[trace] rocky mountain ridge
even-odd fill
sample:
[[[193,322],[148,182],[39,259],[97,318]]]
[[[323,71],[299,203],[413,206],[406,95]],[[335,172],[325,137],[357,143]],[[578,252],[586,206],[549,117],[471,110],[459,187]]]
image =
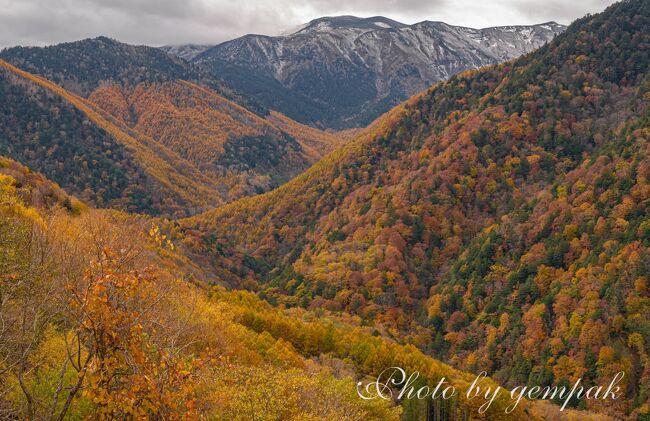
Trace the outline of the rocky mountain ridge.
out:
[[[247,35],[215,46],[199,53],[195,47],[175,47],[166,51],[207,67],[212,73],[245,94],[250,95],[267,107],[278,110],[299,121],[321,127],[344,128],[366,125],[393,106],[434,83],[444,80],[459,72],[507,61],[534,50],[547,43],[564,30],[565,26],[552,22],[527,26],[510,26],[476,29],[429,21],[408,25],[383,17],[361,18],[350,16],[318,18],[284,36]]]

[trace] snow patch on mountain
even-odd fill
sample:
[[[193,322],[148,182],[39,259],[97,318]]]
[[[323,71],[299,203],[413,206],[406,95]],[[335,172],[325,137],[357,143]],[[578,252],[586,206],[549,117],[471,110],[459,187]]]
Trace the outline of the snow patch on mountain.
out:
[[[451,25],[442,22],[426,21],[408,25],[383,17],[360,18],[349,15],[316,19],[293,30],[289,35],[275,37],[249,35],[220,44],[193,56],[192,61],[215,66],[216,71],[224,63],[244,69],[247,73],[274,80],[287,90],[296,94],[335,116],[337,112],[354,114],[344,117],[353,122],[386,110],[391,106],[433,84],[464,70],[477,68],[510,60],[545,45],[566,28],[554,22],[525,26],[507,26],[478,29]],[[235,74],[236,80],[245,90],[247,86],[239,74]],[[353,123],[340,123],[344,126]]]

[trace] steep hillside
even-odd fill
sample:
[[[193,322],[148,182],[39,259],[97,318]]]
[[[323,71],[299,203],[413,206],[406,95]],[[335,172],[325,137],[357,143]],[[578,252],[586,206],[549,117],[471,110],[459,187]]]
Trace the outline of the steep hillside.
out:
[[[65,201],[46,203],[30,199],[49,182],[40,176],[15,178],[4,173],[25,174],[30,171],[1,157],[0,192],[0,245],[3,255],[0,265],[0,313],[5,324],[0,332],[0,417],[8,419],[178,419],[252,419],[261,413],[274,419],[399,420],[401,415],[413,419],[433,411],[458,420],[478,412],[477,400],[469,401],[463,395],[473,378],[423,354],[415,348],[376,336],[369,327],[360,327],[354,318],[339,318],[329,314],[274,308],[251,293],[227,291],[219,287],[208,289],[189,283],[198,269],[178,253],[162,229],[149,217],[89,208],[66,209]],[[405,400],[399,405],[391,400],[361,400],[357,394],[357,381],[365,382],[391,365],[422,373],[421,383],[433,384],[443,378],[457,388],[458,398],[449,401]],[[512,416],[541,420],[544,408],[523,401]],[[490,420],[509,419],[504,413],[508,401],[503,394],[483,416]]]
[[[427,21],[412,25],[407,25],[381,17],[363,19],[350,16],[319,18],[288,35],[277,37],[249,35],[223,43],[193,56],[192,61],[208,68],[216,76],[268,107],[282,112],[292,118],[315,126],[336,128],[355,127],[366,125],[396,104],[436,82],[444,80],[461,71],[509,60],[540,47],[564,30],[563,26],[552,22],[533,26],[517,26],[476,29],[452,26],[444,23]],[[166,51],[184,53],[184,48]]]
[[[650,369],[650,293],[649,180],[650,12],[647,0],[626,0],[607,9],[604,13],[578,20],[546,47],[508,64],[460,74],[401,105],[370,128],[359,139],[343,147],[288,184],[262,196],[248,198],[182,222],[186,245],[194,250],[196,261],[216,267],[222,280],[253,289],[272,303],[353,312],[388,335],[402,338],[466,370],[488,369],[501,384],[568,384],[581,377],[586,384],[607,384],[615,372],[625,371],[625,398],[612,404],[593,401],[582,403],[599,412],[635,416],[648,413]]]
[[[41,174],[33,172],[28,168],[15,161],[0,155],[0,173],[10,177],[16,190],[17,195],[21,201],[30,206],[42,209],[50,209],[58,207],[62,208],[71,214],[76,215],[87,209],[86,206],[74,197],[69,195],[55,183],[49,180]]]
[[[21,77],[3,77],[3,86],[10,100],[2,104],[5,108],[0,147],[4,153],[43,172],[66,188],[98,206],[173,216],[189,215],[243,196],[268,191],[295,176],[342,142],[337,135],[307,128],[275,113],[257,114],[225,97],[239,98],[189,64],[173,58],[155,48],[130,46],[105,38],[99,38],[43,48],[15,48],[3,51],[0,56],[41,76],[51,78],[72,91],[26,73],[18,73],[13,66],[3,66],[8,72]],[[24,78],[55,94],[29,90],[30,84]],[[52,111],[66,102],[62,115]],[[151,184],[153,199],[142,188]],[[72,138],[60,135],[68,131],[74,133]],[[94,124],[83,123],[85,114]],[[46,160],[47,154],[54,156],[57,160]],[[150,184],[148,175],[158,180]],[[79,166],[79,160],[89,162]],[[165,198],[170,192],[175,197]]]
[[[276,111],[271,111],[267,119],[268,121],[300,142],[304,152],[311,156],[314,163],[346,142],[356,137],[359,132],[357,129],[352,129],[340,131],[324,131],[316,129],[310,126],[299,123]]]
[[[187,81],[177,81],[160,84],[140,84],[130,89],[116,85],[107,85],[95,90],[88,99],[136,131],[152,138],[175,152],[192,163],[218,186],[223,200],[228,201],[247,195],[268,191],[298,174],[319,159],[334,146],[341,143],[335,135],[315,130],[301,130],[300,125],[286,118],[281,118],[275,113],[266,118],[261,117],[203,87]]]
[[[96,108],[85,100],[42,78],[30,74],[0,60],[0,89],[3,95],[0,131],[0,152],[22,163],[37,169],[84,200],[102,207],[114,207],[137,212],[171,215],[188,215],[222,202],[211,180],[200,173],[193,165],[162,145],[149,138],[133,132]]]
[[[227,85],[181,59],[169,55],[159,49],[146,46],[136,46],[127,44],[105,37],[70,42],[44,47],[15,47],[0,51],[0,58],[26,71],[43,77],[78,95],[86,97],[97,88],[107,83],[133,86],[142,83],[160,83],[174,81],[179,79],[198,82],[206,85],[225,97],[242,104],[257,113],[266,114],[268,110],[236,92]]]

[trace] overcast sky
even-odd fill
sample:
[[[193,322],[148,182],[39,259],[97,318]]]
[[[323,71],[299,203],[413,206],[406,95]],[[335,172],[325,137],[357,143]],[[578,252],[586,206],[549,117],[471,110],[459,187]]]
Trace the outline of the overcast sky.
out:
[[[480,1],[458,0],[194,0],[0,0],[0,48],[17,45],[46,45],[104,35],[129,43],[155,45],[190,43],[216,44],[248,33],[275,35],[285,30],[318,17],[348,14],[364,17],[381,15],[406,23],[413,23],[425,20],[438,20],[453,24],[480,28],[490,26],[514,24],[533,24],[553,20],[565,25],[587,13],[598,13],[614,0],[484,0]]]

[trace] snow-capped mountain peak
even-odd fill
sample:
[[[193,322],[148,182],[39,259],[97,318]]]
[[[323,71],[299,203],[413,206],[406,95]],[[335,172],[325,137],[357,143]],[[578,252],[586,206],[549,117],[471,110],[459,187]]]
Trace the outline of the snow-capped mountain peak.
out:
[[[252,95],[267,106],[284,112],[295,119],[312,124],[335,127],[345,127],[365,124],[400,101],[438,81],[444,80],[461,71],[506,61],[533,50],[552,40],[565,27],[554,22],[548,22],[536,25],[516,25],[478,29],[451,25],[443,22],[425,21],[410,25],[379,16],[363,18],[352,16],[336,16],[315,19],[281,36],[248,35],[213,47],[193,56],[193,61],[204,65],[239,90]]]

